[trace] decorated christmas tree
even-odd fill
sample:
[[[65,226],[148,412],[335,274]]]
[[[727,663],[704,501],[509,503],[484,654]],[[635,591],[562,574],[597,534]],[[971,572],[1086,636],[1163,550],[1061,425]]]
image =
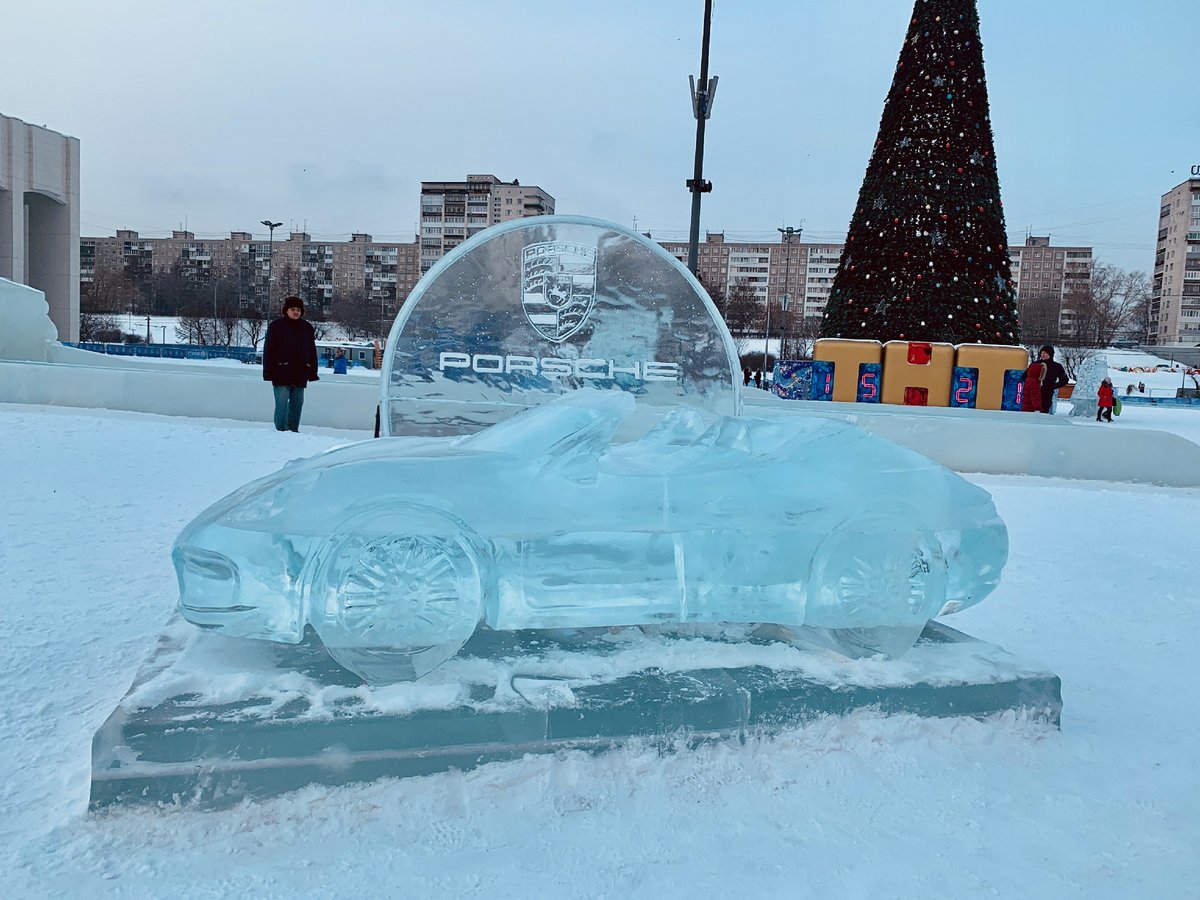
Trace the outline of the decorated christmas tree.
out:
[[[822,337],[1015,344],[1020,337],[988,107],[976,0],[916,0],[910,23],[822,323]]]

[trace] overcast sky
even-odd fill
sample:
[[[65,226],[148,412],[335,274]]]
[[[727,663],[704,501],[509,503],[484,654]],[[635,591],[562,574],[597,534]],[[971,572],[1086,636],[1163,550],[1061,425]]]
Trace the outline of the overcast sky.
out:
[[[556,198],[557,212],[604,218],[667,238],[687,237],[695,133],[686,78],[699,73],[703,0],[209,0],[204,3],[43,0],[6,5],[0,15],[0,112],[81,139],[82,234],[97,237],[123,227],[160,237],[183,225],[205,238],[242,230],[265,234],[264,217],[330,240],[364,230],[379,240],[412,240],[417,227],[419,183],[485,173],[541,186]],[[1010,240],[1020,242],[1028,229],[1062,243],[1093,245],[1100,260],[1139,270],[1152,267],[1160,196],[1200,165],[1200,123],[1196,102],[1195,0],[979,0],[997,158]],[[803,226],[805,239],[839,241],[845,237],[913,5],[912,0],[715,0],[709,71],[720,79],[706,140],[705,175],[716,187],[704,200],[701,227],[736,239],[778,238],[777,226]]]

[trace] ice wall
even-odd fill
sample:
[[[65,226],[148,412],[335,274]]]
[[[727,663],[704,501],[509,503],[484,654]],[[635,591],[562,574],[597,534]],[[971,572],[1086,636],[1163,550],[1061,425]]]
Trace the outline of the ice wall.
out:
[[[59,347],[57,330],[49,317],[49,307],[41,291],[0,277],[0,359],[40,361],[48,361],[54,348]]]

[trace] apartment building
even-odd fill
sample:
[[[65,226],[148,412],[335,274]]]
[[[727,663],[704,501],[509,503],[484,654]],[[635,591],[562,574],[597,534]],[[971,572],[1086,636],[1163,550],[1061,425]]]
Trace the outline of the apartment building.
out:
[[[1162,195],[1152,286],[1149,342],[1155,344],[1177,344],[1200,345],[1200,177],[1193,177]]]
[[[503,182],[494,175],[482,175],[468,175],[466,181],[458,182],[429,181],[421,183],[420,206],[420,272],[428,271],[441,257],[468,238],[489,226],[528,216],[554,214],[554,198],[540,187],[521,185],[518,180]]]
[[[307,232],[293,232],[283,239],[257,239],[249,232],[233,231],[229,238],[197,239],[192,231],[173,231],[171,238],[146,238],[131,230],[119,230],[114,237],[85,237],[80,240],[80,283],[92,283],[98,271],[122,272],[139,284],[178,273],[182,278],[207,282],[216,277],[235,279],[241,301],[266,307],[268,295],[275,301],[289,294],[300,295],[314,312],[328,313],[336,300],[362,294],[393,315],[420,279],[418,243],[377,242],[367,233],[354,233],[349,241],[315,241]]]
[[[801,243],[799,234],[782,235],[778,242],[729,242],[724,233],[708,233],[697,251],[697,275],[708,288],[727,295],[737,286],[747,287],[761,304],[769,300],[778,307],[787,295],[789,313],[794,316],[802,309],[805,320],[819,321],[825,308],[844,245],[840,243]],[[1057,323],[1059,333],[1071,333],[1073,312],[1068,301],[1071,294],[1088,288],[1094,256],[1091,247],[1052,246],[1049,237],[1029,237],[1023,246],[1010,247],[1012,271],[1022,309],[1040,304]],[[687,241],[661,241],[663,247],[686,265],[688,249]]]
[[[1041,340],[1040,330],[1048,340],[1055,334],[1068,337],[1075,332],[1075,311],[1071,302],[1072,295],[1086,293],[1090,283],[1094,261],[1092,247],[1052,246],[1050,236],[1027,236],[1023,246],[1009,246],[1011,269],[1023,330],[1030,340]]]

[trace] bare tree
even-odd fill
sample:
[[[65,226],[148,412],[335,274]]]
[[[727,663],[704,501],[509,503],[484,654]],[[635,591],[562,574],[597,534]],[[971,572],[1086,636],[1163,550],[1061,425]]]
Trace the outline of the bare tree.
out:
[[[276,285],[274,293],[276,297],[300,296],[301,286],[301,275],[289,261],[276,270],[273,276]]]
[[[1019,318],[1022,333],[1026,342],[1038,346],[1045,344],[1056,344],[1060,342],[1060,327],[1061,299],[1057,294],[1046,292],[1038,292],[1020,298],[1018,302]]]
[[[378,310],[375,303],[359,291],[353,291],[339,299],[333,311],[334,319],[350,340],[360,340],[375,336],[380,325]]]
[[[1131,314],[1131,318],[1126,335],[1142,343],[1148,342],[1151,334],[1152,290],[1149,278],[1144,271],[1130,272]]]
[[[1101,347],[1108,345],[1120,334],[1138,328],[1139,319],[1148,303],[1149,293],[1145,272],[1124,270],[1111,264],[1099,263],[1093,269],[1088,286],[1084,289],[1068,295],[1063,304],[1071,313],[1073,342],[1084,346]]]
[[[325,309],[325,299],[323,279],[322,274],[313,269],[306,269],[301,272],[299,294],[307,309],[310,313]]]
[[[240,335],[242,339],[248,342],[256,351],[264,338],[267,324],[267,316],[261,308],[253,304],[242,306],[240,324]]]
[[[1062,365],[1068,377],[1074,381],[1081,364],[1097,352],[1095,348],[1071,343],[1065,343],[1056,348],[1056,358]],[[1040,346],[1030,348],[1031,359],[1037,359]]]
[[[96,268],[92,281],[81,284],[80,296],[81,308],[86,305],[91,313],[113,313],[124,312],[129,309],[133,294],[133,283],[124,271],[104,268]]]
[[[96,312],[89,309],[89,305],[81,299],[79,326],[79,342],[86,342],[98,341],[103,342],[121,339],[121,331],[116,317],[109,313]]]
[[[819,336],[821,324],[821,316],[810,316],[796,315],[793,319],[789,319],[786,330],[785,341],[781,351],[783,357],[789,359],[806,359],[811,358],[812,349],[815,341]]]
[[[707,293],[721,315],[724,319],[727,302],[726,292],[722,283],[712,276],[704,273],[702,273],[698,276],[698,280]]]
[[[735,282],[730,288],[723,313],[730,331],[736,335],[743,335],[754,330],[765,312],[754,293],[753,289],[744,278]]]
[[[80,298],[80,342],[121,340],[121,329],[115,313],[129,308],[132,284],[123,272],[106,269],[96,269],[92,281],[81,285]]]
[[[178,318],[176,333],[177,340],[184,343],[206,346],[220,343],[215,326],[215,312],[217,304],[213,286],[207,280],[203,281],[187,271],[180,262],[176,262],[172,269],[162,277],[162,290],[169,292],[175,299],[176,314]]]

